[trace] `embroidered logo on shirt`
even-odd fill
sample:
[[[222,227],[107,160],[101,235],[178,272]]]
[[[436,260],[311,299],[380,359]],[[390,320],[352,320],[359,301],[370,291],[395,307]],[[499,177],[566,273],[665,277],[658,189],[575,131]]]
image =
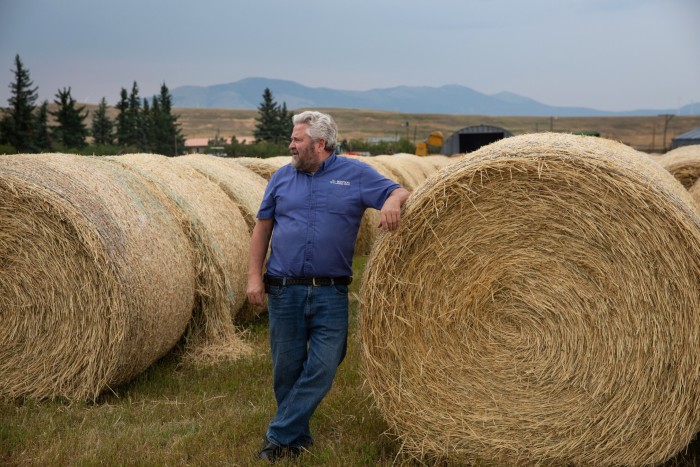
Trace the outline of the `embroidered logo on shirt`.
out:
[[[337,185],[349,186],[351,185],[350,181],[339,180],[337,179],[333,179],[329,181],[331,182],[329,183]]]

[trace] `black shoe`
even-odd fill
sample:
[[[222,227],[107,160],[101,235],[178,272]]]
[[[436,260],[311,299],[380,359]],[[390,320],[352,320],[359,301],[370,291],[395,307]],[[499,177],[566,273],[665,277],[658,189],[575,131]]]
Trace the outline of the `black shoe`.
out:
[[[298,456],[303,448],[297,447],[280,446],[271,441],[266,441],[266,443],[258,454],[258,459],[267,461],[273,463],[283,458],[292,458]]]

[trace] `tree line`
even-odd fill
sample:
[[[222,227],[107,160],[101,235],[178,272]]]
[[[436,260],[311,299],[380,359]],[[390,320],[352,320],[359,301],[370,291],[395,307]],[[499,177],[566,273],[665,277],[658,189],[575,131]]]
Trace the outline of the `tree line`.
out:
[[[104,155],[143,152],[173,156],[184,154],[186,149],[178,118],[172,111],[172,96],[164,82],[159,93],[150,100],[140,97],[138,85],[134,80],[130,93],[122,87],[118,103],[114,107],[119,112],[113,121],[108,115],[108,105],[104,96],[92,115],[90,128],[85,122],[89,115],[84,105],[80,106],[72,96],[70,87],[57,90],[52,111],[47,100],[36,106],[38,87],[34,87],[29,71],[16,54],[13,80],[9,85],[11,92],[7,107],[0,117],[0,154],[54,152],[72,152],[80,154]],[[292,114],[284,102],[280,105],[274,99],[270,89],[266,88],[263,93],[253,134],[255,141],[250,144],[240,143],[234,135],[229,142],[218,136],[210,140],[208,152],[233,157],[269,157],[288,154],[288,143],[293,129]],[[413,152],[416,147],[407,140],[402,139],[396,142],[373,144],[357,140],[342,142],[342,150],[391,154],[397,152]],[[48,122],[51,115],[54,122]]]
[[[147,152],[171,156],[184,153],[185,146],[177,115],[172,114],[172,97],[165,83],[161,85],[160,93],[149,100],[139,98],[138,84],[134,81],[130,94],[122,87],[119,101],[116,107],[118,114],[114,122],[107,114],[108,105],[104,96],[93,115],[90,129],[85,121],[89,113],[84,106],[79,106],[72,96],[70,87],[58,90],[54,98],[55,110],[49,110],[49,104],[47,100],[37,107],[38,87],[34,87],[28,71],[17,54],[15,58],[14,79],[10,84],[11,95],[0,119],[0,153],[35,153],[56,151],[95,154],[117,154],[131,152]],[[49,116],[53,116],[54,124],[49,124]],[[88,144],[88,136],[92,136],[92,144]]]

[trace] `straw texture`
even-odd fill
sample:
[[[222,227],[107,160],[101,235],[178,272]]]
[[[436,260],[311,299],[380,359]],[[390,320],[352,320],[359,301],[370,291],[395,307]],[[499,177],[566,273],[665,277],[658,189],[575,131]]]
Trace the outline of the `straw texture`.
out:
[[[190,243],[180,227],[174,205],[150,182],[117,165],[100,159],[59,154],[5,156],[0,159],[0,376],[0,397],[92,399],[107,388],[130,380],[171,349],[181,337],[191,317],[194,293],[194,256]]]
[[[414,164],[404,163],[404,159],[388,155],[379,155],[371,157],[373,160],[385,165],[395,174],[396,178],[394,178],[398,183],[409,191],[413,191],[426,179],[422,169]]]
[[[217,185],[231,200],[240,210],[248,227],[249,233],[252,232],[258,210],[267,185],[267,181],[251,170],[244,166],[237,163],[235,158],[225,158],[203,155],[189,155],[174,158],[173,162],[191,167],[195,169]],[[266,311],[266,307],[257,307],[250,304],[246,299],[235,316],[237,322],[248,322]],[[247,271],[247,258],[243,263]],[[250,240],[248,235],[248,246]]]
[[[243,305],[246,298],[247,265],[249,244],[249,233],[248,228],[238,208],[218,186],[194,169],[184,164],[175,164],[171,158],[153,154],[132,154],[107,158],[130,169],[154,182],[179,209],[181,226],[191,241],[195,254],[196,299],[192,319],[185,334],[188,345],[187,357],[197,362],[209,363],[225,359],[234,360],[251,351],[233,325],[233,320]]]
[[[239,159],[223,158],[198,154],[191,155],[181,156],[173,159],[174,163],[188,166],[193,168],[218,185],[238,207],[245,220],[251,232],[268,181],[262,178],[255,172],[240,164],[233,162]]]
[[[700,177],[700,145],[692,145],[688,146],[683,146],[670,151],[658,159],[658,162],[680,182],[686,189],[690,189]]]
[[[695,184],[690,188],[689,192],[695,203],[697,210],[700,211],[700,180],[699,180],[695,182]]]
[[[625,145],[597,138],[559,134],[513,136],[487,146],[433,174],[408,200],[400,229],[395,234],[381,236],[375,244],[362,280],[360,321],[365,373],[378,407],[406,451],[422,459],[502,465],[640,465],[661,463],[685,447],[700,428],[700,219],[692,209],[690,197],[670,175]]]
[[[246,157],[233,158],[236,163],[240,164],[256,173],[267,181],[269,180],[273,173],[280,168],[280,164],[269,161],[268,158]]]

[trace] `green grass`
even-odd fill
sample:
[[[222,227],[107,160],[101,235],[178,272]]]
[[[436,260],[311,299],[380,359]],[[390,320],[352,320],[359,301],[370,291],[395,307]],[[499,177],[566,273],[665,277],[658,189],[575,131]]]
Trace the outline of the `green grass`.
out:
[[[0,401],[0,465],[15,466],[97,465],[180,466],[258,465],[254,457],[261,445],[264,431],[275,410],[268,345],[268,330],[266,318],[247,326],[250,341],[258,354],[235,362],[202,367],[184,363],[177,348],[129,383],[104,394],[94,403],[68,403],[60,401]],[[351,303],[349,347],[347,357],[340,367],[333,387],[316,412],[311,423],[316,445],[290,465],[359,466],[418,465],[411,458],[398,454],[400,445],[387,433],[387,426],[376,408],[362,375],[357,317],[357,297],[360,279],[366,258],[359,257],[354,265],[356,279],[350,288]],[[700,465],[697,439],[686,452],[668,462],[666,466]]]

